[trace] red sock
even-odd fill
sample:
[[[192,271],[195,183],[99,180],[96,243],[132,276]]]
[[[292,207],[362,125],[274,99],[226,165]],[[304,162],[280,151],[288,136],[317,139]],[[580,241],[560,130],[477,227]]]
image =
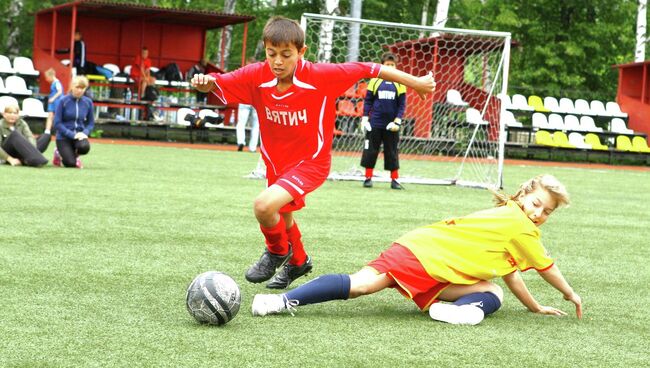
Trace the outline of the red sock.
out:
[[[289,243],[291,243],[293,254],[292,258],[290,259],[289,264],[296,265],[302,265],[306,261],[307,255],[304,249],[304,246],[301,239],[301,233],[296,222],[294,221],[293,225],[288,229],[286,231],[288,238]]]
[[[280,215],[280,221],[275,225],[273,227],[267,228],[260,225],[260,228],[265,238],[266,244],[269,251],[274,254],[279,255],[286,255],[288,252],[288,242],[285,223],[284,218]]]
[[[373,175],[373,170],[375,169],[371,168],[366,168],[365,173],[366,180],[367,179],[371,179]]]
[[[391,179],[396,180],[399,178],[398,170],[395,170],[391,171]]]

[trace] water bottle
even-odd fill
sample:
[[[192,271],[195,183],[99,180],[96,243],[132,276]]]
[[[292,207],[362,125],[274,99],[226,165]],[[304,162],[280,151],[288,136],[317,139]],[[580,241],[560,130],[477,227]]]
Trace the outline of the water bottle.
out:
[[[132,96],[132,92],[131,92],[130,88],[127,88],[125,95],[126,104],[130,104]],[[124,113],[126,120],[130,120],[130,116],[131,110],[130,108],[125,108],[125,113]]]

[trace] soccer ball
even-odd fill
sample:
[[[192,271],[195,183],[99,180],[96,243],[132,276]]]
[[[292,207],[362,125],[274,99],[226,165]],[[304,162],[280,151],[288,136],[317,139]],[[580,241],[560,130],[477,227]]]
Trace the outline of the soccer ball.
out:
[[[209,271],[199,275],[192,281],[187,290],[186,301],[187,310],[198,322],[216,325],[224,325],[236,316],[240,308],[241,300],[240,290],[236,282],[229,276],[221,272],[213,271]]]

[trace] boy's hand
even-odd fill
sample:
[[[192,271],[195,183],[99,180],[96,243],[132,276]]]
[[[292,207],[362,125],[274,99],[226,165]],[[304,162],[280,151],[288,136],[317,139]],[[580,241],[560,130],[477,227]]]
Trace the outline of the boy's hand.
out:
[[[216,78],[209,75],[201,74],[200,73],[194,75],[191,80],[191,85],[195,88],[200,92],[205,93],[211,92],[215,85]]]
[[[431,71],[427,75],[419,77],[419,87],[415,89],[421,99],[424,100],[426,96],[426,94],[431,93],[435,90],[436,84],[434,80]]]
[[[575,304],[576,308],[576,314],[577,318],[581,319],[582,317],[582,301],[580,296],[574,292],[572,294],[567,296],[566,294],[563,299],[570,301]]]

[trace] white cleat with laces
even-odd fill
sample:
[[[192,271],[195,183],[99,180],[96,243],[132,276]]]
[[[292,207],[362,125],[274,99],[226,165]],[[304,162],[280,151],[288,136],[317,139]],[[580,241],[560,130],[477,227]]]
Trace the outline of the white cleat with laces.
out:
[[[438,302],[431,305],[429,312],[430,317],[435,320],[452,324],[471,325],[475,325],[481,322],[484,318],[484,314],[483,310],[476,306],[470,304],[462,305],[447,304]]]
[[[270,314],[277,314],[287,310],[293,316],[298,304],[298,300],[288,300],[284,294],[258,294],[254,296],[252,307],[252,312],[253,316],[264,316]]]

